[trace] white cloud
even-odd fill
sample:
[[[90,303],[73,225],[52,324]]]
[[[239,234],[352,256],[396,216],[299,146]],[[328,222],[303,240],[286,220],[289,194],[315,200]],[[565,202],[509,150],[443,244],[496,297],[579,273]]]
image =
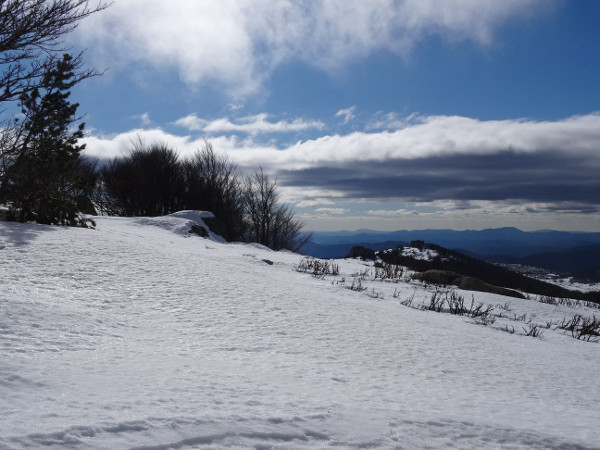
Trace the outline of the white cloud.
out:
[[[394,112],[387,113],[379,112],[375,116],[371,122],[367,124],[366,129],[371,131],[374,130],[399,130],[421,122],[422,120],[420,115],[416,113],[411,114],[406,116],[402,116]]]
[[[253,135],[265,133],[275,133],[296,132],[311,129],[322,130],[326,125],[319,121],[312,120],[296,119],[290,122],[283,120],[276,122],[271,122],[267,120],[268,116],[266,113],[256,115],[243,117],[234,122],[227,118],[222,118],[210,121],[205,119],[199,118],[196,114],[191,114],[174,122],[175,125],[194,131],[202,131],[208,133],[234,133],[239,132]]]
[[[110,8],[83,21],[73,37],[76,43],[89,47],[90,53],[115,70],[134,71],[140,62],[160,69],[177,70],[185,82],[191,85],[220,84],[237,96],[255,92],[278,66],[293,59],[298,59],[324,70],[338,70],[350,61],[363,58],[376,51],[386,50],[405,56],[423,38],[430,35],[439,35],[449,41],[468,40],[485,45],[490,43],[497,28],[508,21],[546,11],[556,2],[552,0],[317,0],[291,1],[251,0],[176,0],[117,0]]]
[[[345,208],[317,208],[315,211],[319,213],[329,214],[334,215],[343,215],[350,211],[349,210]]]
[[[547,151],[554,151],[576,158],[587,158],[588,164],[600,167],[600,112],[582,116],[575,116],[558,121],[509,120],[485,121],[457,116],[435,116],[421,117],[421,122],[399,130],[367,133],[357,132],[344,135],[323,136],[317,139],[304,141],[285,148],[279,148],[274,145],[258,145],[251,139],[240,139],[234,136],[215,136],[210,138],[216,150],[227,152],[236,163],[246,167],[256,167],[260,165],[275,170],[298,170],[328,165],[351,164],[370,161],[384,161],[394,159],[413,159],[437,156],[460,155],[491,155],[509,150],[519,153],[533,153]],[[161,141],[171,144],[183,154],[190,154],[203,145],[203,140],[170,134],[158,129],[140,129],[107,137],[91,136],[85,139],[88,154],[117,156],[138,134],[148,141]],[[244,124],[231,124],[227,121],[219,128],[230,133],[236,127],[260,129],[262,121],[258,120]],[[264,122],[266,127],[284,127],[295,122],[283,124]]]
[[[301,208],[326,207],[335,205],[335,202],[343,198],[344,194],[336,190],[312,186],[308,184],[301,186],[285,186],[280,185],[282,188],[282,201],[289,203]],[[268,169],[277,177],[275,167],[272,166]]]
[[[113,135],[89,135],[81,141],[86,144],[85,155],[92,157],[103,159],[110,159],[121,156],[128,155],[133,146],[133,143],[140,139],[146,144],[161,143],[165,143],[177,151],[179,155],[184,157],[192,155],[196,150],[202,148],[205,142],[201,139],[193,140],[188,136],[178,136],[167,133],[158,128],[150,129],[141,129],[141,128]]]
[[[349,123],[349,122],[355,118],[355,116],[354,112],[356,108],[356,106],[352,106],[344,109],[340,109],[335,115],[337,117],[341,117],[343,118],[343,122],[342,122],[344,125]]]
[[[304,200],[297,203],[296,206],[301,208],[305,208],[318,206],[333,205],[334,203],[333,201],[326,199],[311,199],[309,200]]]
[[[533,153],[545,151],[555,151],[570,155],[590,158],[590,164],[600,164],[598,150],[600,146],[600,113],[581,116],[576,116],[559,121],[512,120],[486,121],[457,116],[435,116],[423,117],[420,123],[392,132],[385,131],[370,133],[357,132],[345,135],[324,136],[317,139],[301,142],[282,150],[272,146],[247,148],[238,155],[242,164],[257,165],[266,162],[281,169],[298,170],[328,165],[349,164],[371,161],[384,161],[394,159],[413,159],[438,156],[461,155],[491,155],[509,150],[519,153]]]
[[[369,210],[364,213],[370,216],[386,218],[413,217],[431,218],[454,217],[462,215],[472,217],[501,216],[505,218],[512,216],[522,217],[529,214],[572,215],[590,212],[590,206],[576,202],[559,202],[555,203],[545,202],[534,202],[507,200],[474,200],[460,201],[446,200],[426,203],[414,203],[414,207],[426,206],[429,210],[385,209]],[[598,217],[598,209],[594,207],[595,212]]]
[[[149,126],[153,124],[153,122],[150,118],[150,114],[147,112],[140,115],[137,115],[132,118],[137,119],[139,119],[141,122],[142,126],[146,126],[145,127]]]
[[[381,209],[377,210],[371,210],[365,211],[366,214],[371,216],[392,217],[396,217],[413,216],[421,214],[419,211],[413,210],[400,209],[394,210]]]

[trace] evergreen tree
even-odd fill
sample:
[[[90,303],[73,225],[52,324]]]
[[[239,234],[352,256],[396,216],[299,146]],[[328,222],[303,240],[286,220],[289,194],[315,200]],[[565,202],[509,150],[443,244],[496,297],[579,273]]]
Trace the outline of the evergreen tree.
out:
[[[84,123],[73,126],[78,120],[76,113],[79,104],[69,102],[70,90],[78,80],[76,74],[77,60],[65,53],[61,59],[48,62],[43,75],[42,87],[34,89],[21,95],[20,100],[21,112],[24,118],[20,125],[18,138],[15,142],[13,152],[15,156],[14,162],[6,171],[2,187],[2,197],[9,207],[8,218],[22,222],[33,221],[44,224],[77,225],[85,226],[87,222],[78,215],[77,196],[81,195],[82,188],[88,183],[80,178],[81,155],[84,145],[78,145],[78,140],[83,137]]]

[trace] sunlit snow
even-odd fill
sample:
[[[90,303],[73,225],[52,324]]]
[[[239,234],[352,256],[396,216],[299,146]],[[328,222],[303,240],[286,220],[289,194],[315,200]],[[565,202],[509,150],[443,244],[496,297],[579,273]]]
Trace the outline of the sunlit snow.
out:
[[[201,223],[204,215],[188,212],[161,218],[97,218],[97,230],[0,222],[0,448],[183,449],[218,448],[547,448],[580,449],[600,447],[600,343],[579,341],[553,324],[576,314],[600,316],[599,310],[582,306],[553,305],[489,294],[456,291],[464,297],[496,306],[497,322],[483,327],[467,317],[419,310],[436,289],[411,280],[377,281],[364,275],[364,291],[348,290],[352,280],[372,269],[361,260],[339,260],[340,274],[315,277],[294,270],[303,257],[289,252],[273,252],[259,246],[222,242],[214,235],[207,239],[187,233],[191,222]],[[528,322],[543,326],[542,337],[524,336]],[[400,303],[414,295],[412,308]]]

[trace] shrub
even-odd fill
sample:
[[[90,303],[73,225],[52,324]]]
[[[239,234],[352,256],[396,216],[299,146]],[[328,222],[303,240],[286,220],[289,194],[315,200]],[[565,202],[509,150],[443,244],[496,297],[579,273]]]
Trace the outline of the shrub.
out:
[[[508,326],[509,325],[505,325],[504,329],[503,327],[502,330],[503,331],[508,332],[510,334],[514,334],[515,332],[514,326],[511,326],[510,330]]]
[[[416,290],[411,296],[404,300],[400,302],[403,306],[408,306],[409,308],[412,304],[414,300]]]
[[[438,289],[436,289],[430,298],[428,305],[423,305],[422,310],[428,310],[437,312],[441,312],[444,304],[445,300]]]
[[[327,261],[320,260],[312,258],[304,258],[296,267],[296,271],[304,273],[310,273],[313,277],[323,278],[327,275],[339,275],[339,264]]]
[[[448,304],[449,309],[451,314],[456,315],[465,315],[468,311],[465,306],[464,300],[463,296],[457,294],[453,291],[450,296],[450,297],[446,299]]]
[[[598,319],[594,316],[591,318],[579,315],[575,315],[571,320],[564,319],[558,327],[559,328],[565,330],[570,331],[573,337],[579,340],[590,342],[598,342],[600,339],[600,319]]]
[[[404,267],[396,265],[389,264],[384,262],[384,263],[375,264],[374,280],[375,279],[398,281],[403,277],[404,273]]]
[[[353,291],[361,292],[366,290],[368,288],[364,287],[363,287],[361,278],[355,278],[352,280],[352,284],[347,288]]]
[[[527,328],[523,327],[526,336],[536,337],[540,337],[542,333],[542,329],[541,325],[538,325],[533,323],[529,323]]]
[[[371,269],[367,267],[361,271],[356,272],[351,275],[354,277],[358,277],[364,280],[366,279],[366,277],[370,275]]]
[[[477,306],[473,307],[474,303],[474,299],[473,297],[469,314],[474,320],[477,323],[485,326],[493,324],[497,318],[493,314],[494,307],[491,305],[486,305],[483,303],[479,303]]]

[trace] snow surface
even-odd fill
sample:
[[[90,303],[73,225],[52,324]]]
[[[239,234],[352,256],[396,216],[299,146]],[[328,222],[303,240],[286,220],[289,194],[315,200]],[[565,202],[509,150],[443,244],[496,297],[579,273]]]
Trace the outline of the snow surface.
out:
[[[362,293],[347,289],[351,280],[372,269],[359,260],[339,260],[340,275],[317,278],[294,270],[303,257],[244,244],[229,244],[188,234],[190,221],[198,223],[203,217],[189,212],[161,218],[143,219],[98,217],[96,230],[0,222],[0,449],[47,448],[136,449],[275,448],[457,448],[544,448],[577,449],[600,448],[600,344],[579,341],[551,326],[538,339],[523,335],[525,323],[506,318],[522,314],[539,324],[579,314],[598,315],[599,310],[552,305],[482,293],[456,292],[496,306],[503,316],[490,326],[475,325],[472,319],[403,306],[400,302],[414,295],[413,307],[430,298],[432,288],[410,281],[374,281],[366,275]],[[500,330],[505,326],[515,326],[514,335]]]

